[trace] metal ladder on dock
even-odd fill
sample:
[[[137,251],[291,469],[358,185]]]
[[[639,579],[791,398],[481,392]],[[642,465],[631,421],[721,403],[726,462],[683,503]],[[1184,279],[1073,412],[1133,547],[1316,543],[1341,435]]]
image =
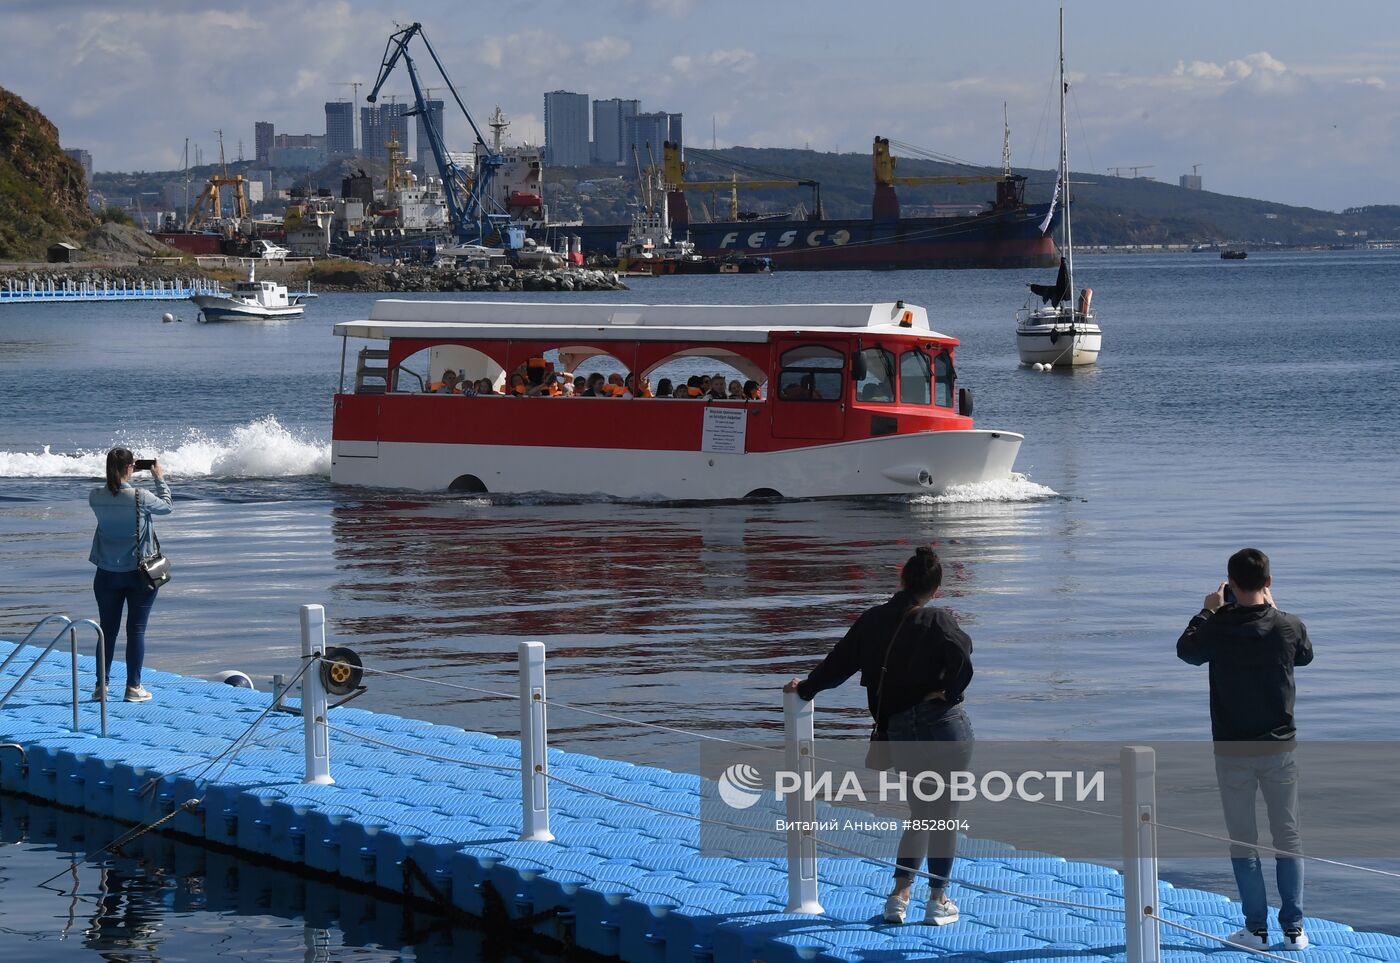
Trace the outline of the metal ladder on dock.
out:
[[[77,633],[80,628],[89,627],[95,633],[98,641],[97,684],[102,696],[100,702],[100,733],[105,737],[107,731],[105,661],[105,638],[100,626],[90,619],[73,620],[62,614],[49,614],[36,623],[0,664],[0,680],[4,677],[6,671],[35,636],[48,624],[62,623],[58,631],[0,698],[0,710],[6,705],[61,641],[65,634],[69,637],[73,731],[81,732],[79,714],[79,667],[77,645]]]

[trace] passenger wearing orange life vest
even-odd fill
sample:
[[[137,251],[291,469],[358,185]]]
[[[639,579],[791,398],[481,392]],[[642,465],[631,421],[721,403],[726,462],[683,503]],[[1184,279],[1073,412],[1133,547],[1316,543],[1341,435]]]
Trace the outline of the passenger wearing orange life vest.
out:
[[[629,372],[624,380],[624,384],[629,397],[646,399],[654,397],[650,385],[649,379],[642,377],[639,382],[635,374]]]
[[[508,395],[522,397],[526,395],[528,389],[524,375],[519,373],[516,373],[511,376],[510,384],[505,393]]]
[[[439,381],[428,383],[427,390],[431,393],[440,393],[449,394],[454,392],[458,382],[458,375],[454,369],[449,368],[444,370],[442,377]]]
[[[628,395],[627,389],[622,376],[615,372],[608,376],[606,383],[602,387],[601,393],[604,397],[615,398],[622,398]]]
[[[682,389],[677,389],[675,396],[688,399],[697,399],[703,397],[705,391],[702,385],[705,379],[700,376],[691,376],[687,381],[686,387]]]

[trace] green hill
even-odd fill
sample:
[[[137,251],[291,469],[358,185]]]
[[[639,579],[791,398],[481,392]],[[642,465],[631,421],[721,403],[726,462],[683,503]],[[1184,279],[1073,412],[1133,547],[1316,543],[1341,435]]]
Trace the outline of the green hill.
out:
[[[1367,239],[1400,238],[1400,205],[1379,204],[1338,213],[1204,191],[1187,190],[1164,182],[1077,172],[1072,176],[1076,242],[1081,245],[1170,244],[1244,241],[1256,246],[1319,246],[1360,243]],[[687,150],[688,180],[721,180],[736,171],[741,179],[786,178],[818,180],[825,214],[834,218],[869,218],[873,191],[872,163],[869,152],[832,154],[800,149],[735,147],[716,151]],[[545,172],[546,197],[553,220],[579,219],[595,224],[627,223],[639,195],[635,170],[630,166],[551,168]],[[926,214],[941,205],[977,207],[993,198],[993,185],[898,186],[897,191],[905,215]],[[760,214],[812,208],[815,199],[810,187],[740,191],[740,211]],[[157,191],[183,176],[177,172],[99,173],[94,178],[96,189],[118,196]],[[728,191],[696,191],[688,194],[693,220],[728,219],[730,202]],[[382,186],[381,168],[360,160],[331,164],[297,182],[339,192],[341,176],[355,166],[367,166]],[[899,156],[897,175],[968,174],[967,167]],[[1051,198],[1055,177],[1053,170],[1016,169],[1028,178],[1026,200],[1043,203]],[[190,171],[196,192],[212,167]],[[247,170],[251,163],[229,164],[230,170]],[[985,167],[976,172],[997,173]]]
[[[62,153],[57,128],[36,109],[11,92],[0,87],[0,260],[42,259],[47,245],[63,239],[79,241],[96,223],[87,207],[83,168]]]

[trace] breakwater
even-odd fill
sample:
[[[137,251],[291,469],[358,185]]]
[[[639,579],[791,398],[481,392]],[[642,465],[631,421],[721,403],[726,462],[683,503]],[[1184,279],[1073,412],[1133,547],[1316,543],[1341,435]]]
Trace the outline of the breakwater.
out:
[[[616,272],[587,269],[532,269],[506,265],[485,268],[474,266],[468,268],[411,266],[380,267],[349,262],[329,262],[313,266],[306,276],[316,289],[328,291],[415,292],[435,293],[476,292],[574,292],[628,290],[627,285]]]

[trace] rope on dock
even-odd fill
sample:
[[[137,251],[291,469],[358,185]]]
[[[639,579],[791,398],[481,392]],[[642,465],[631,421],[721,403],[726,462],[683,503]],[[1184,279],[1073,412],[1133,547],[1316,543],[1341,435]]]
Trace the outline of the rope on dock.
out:
[[[664,731],[700,739],[719,742],[757,751],[776,752],[784,752],[783,747],[759,746],[705,733],[673,727],[662,724],[632,719],[596,710],[561,702],[551,699],[545,699],[545,706],[561,708],[625,724]]]
[[[326,723],[326,729],[376,745],[408,754],[446,763],[473,766],[481,768],[519,773],[521,767],[489,763],[457,757],[449,757],[383,741],[363,734]]]
[[[412,675],[407,673],[362,666],[362,671],[408,679],[412,681],[482,694],[496,698],[519,700],[518,694],[508,693],[455,683]]]
[[[1257,842],[1248,842],[1227,837],[1163,823],[1152,820],[1151,825],[1158,828],[1264,851],[1274,855],[1308,860],[1328,865],[1391,878],[1400,879],[1400,873],[1375,868],[1293,851],[1284,850]]]

